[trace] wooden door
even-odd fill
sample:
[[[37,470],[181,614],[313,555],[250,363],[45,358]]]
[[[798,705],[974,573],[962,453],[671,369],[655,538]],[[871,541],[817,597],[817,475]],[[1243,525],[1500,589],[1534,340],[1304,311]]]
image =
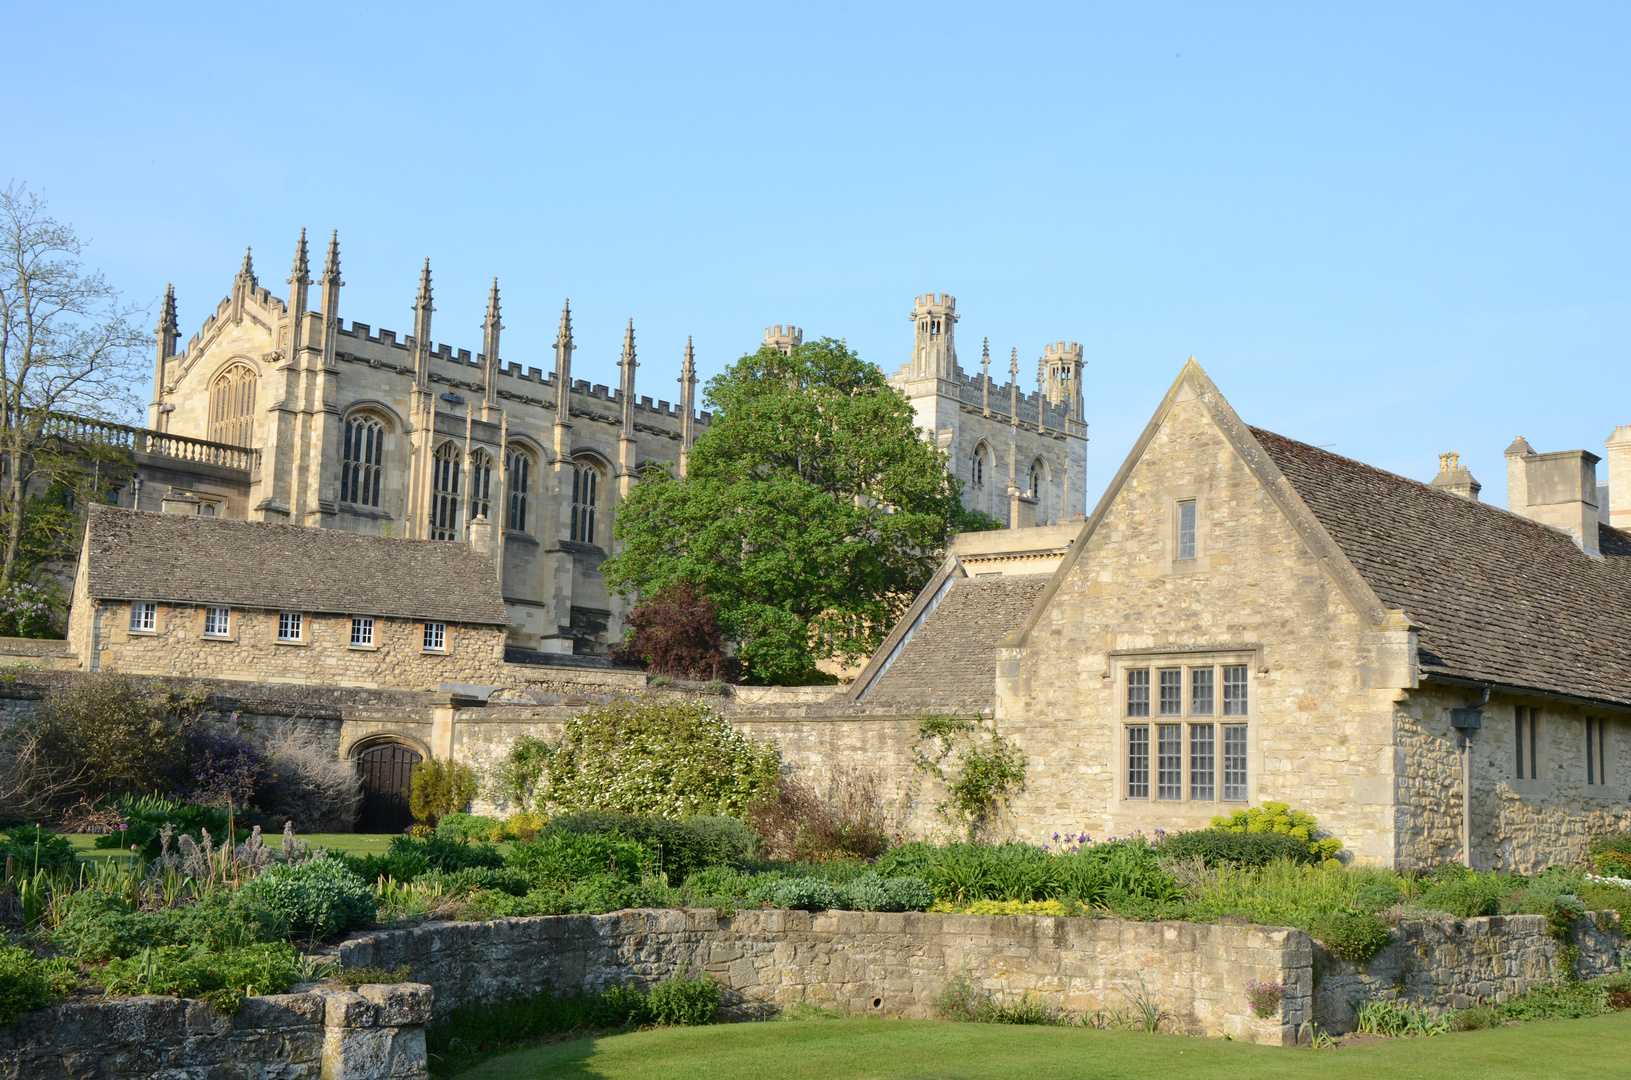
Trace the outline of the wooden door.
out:
[[[393,833],[403,831],[414,822],[409,807],[408,789],[412,767],[423,760],[418,753],[401,744],[387,743],[366,748],[356,759],[362,790],[362,803],[357,829],[366,833]]]

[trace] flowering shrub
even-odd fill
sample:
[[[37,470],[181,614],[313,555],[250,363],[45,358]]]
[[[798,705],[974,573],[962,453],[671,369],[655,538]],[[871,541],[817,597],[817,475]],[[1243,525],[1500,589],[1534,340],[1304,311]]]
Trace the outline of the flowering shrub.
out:
[[[1342,848],[1341,841],[1333,837],[1319,838],[1317,820],[1306,812],[1290,810],[1288,804],[1269,801],[1258,807],[1237,809],[1227,817],[1219,816],[1212,818],[1212,827],[1237,833],[1254,834],[1287,834],[1308,843],[1311,854],[1322,860],[1334,861]]]
[[[1276,1014],[1283,999],[1285,989],[1282,984],[1272,981],[1262,981],[1253,979],[1246,982],[1246,995],[1253,1010],[1260,1018],[1270,1018]]]
[[[252,744],[237,734],[203,725],[188,735],[188,749],[190,782],[185,790],[174,793],[173,797],[180,801],[202,806],[244,808],[250,805],[257,784],[266,768],[266,757]]]
[[[31,638],[50,638],[59,636],[55,629],[54,605],[49,594],[38,586],[26,583],[16,583],[0,594],[0,636]]]
[[[519,739],[502,769],[505,791],[525,807],[537,802],[558,812],[588,810],[675,817],[698,815],[738,815],[761,793],[772,789],[779,772],[779,751],[772,745],[743,736],[704,701],[645,698],[599,706],[568,721],[558,744]]]

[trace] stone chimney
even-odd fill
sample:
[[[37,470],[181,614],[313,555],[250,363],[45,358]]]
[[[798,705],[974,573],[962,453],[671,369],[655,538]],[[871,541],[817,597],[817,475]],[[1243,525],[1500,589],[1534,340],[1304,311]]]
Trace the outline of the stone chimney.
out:
[[[1616,529],[1631,532],[1631,425],[1620,425],[1605,442],[1608,478],[1607,493],[1608,523]]]
[[[1429,486],[1474,502],[1479,501],[1480,484],[1465,466],[1460,465],[1458,451],[1439,454],[1440,470],[1437,476],[1430,482]]]
[[[1508,509],[1514,513],[1569,533],[1578,545],[1591,556],[1598,556],[1598,505],[1596,466],[1601,458],[1585,450],[1561,451],[1538,455],[1520,435],[1505,451],[1508,464]]]

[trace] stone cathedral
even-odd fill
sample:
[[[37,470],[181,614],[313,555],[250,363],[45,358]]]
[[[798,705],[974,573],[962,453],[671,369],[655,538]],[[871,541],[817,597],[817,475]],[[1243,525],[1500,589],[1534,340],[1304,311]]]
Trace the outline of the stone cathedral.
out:
[[[331,238],[321,275],[313,282],[303,230],[284,298],[259,285],[249,253],[216,310],[180,349],[174,293],[167,289],[159,326],[148,429],[125,504],[141,509],[284,523],[414,539],[468,541],[494,557],[510,619],[509,646],[551,654],[596,654],[620,639],[629,599],[611,594],[598,568],[609,554],[616,508],[647,463],[662,462],[684,474],[689,448],[712,418],[694,407],[697,379],[690,341],[682,353],[677,404],[635,395],[637,363],[632,319],[625,331],[617,390],[571,377],[574,347],[569,303],[561,311],[552,372],[500,361],[500,301],[496,279],[488,296],[480,352],[432,343],[432,277],[427,259],[414,301],[412,331],[404,336],[340,318],[339,240]],[[1037,390],[1019,389],[1017,351],[1011,357],[1008,383],[991,382],[988,351],[977,378],[959,368],[954,344],[955,300],[928,293],[915,304],[913,357],[890,381],[912,400],[925,435],[945,451],[964,484],[965,503],[1015,528],[1077,515],[1084,500],[1086,427],[1083,418],[1082,349],[1074,343],[1049,345],[1039,363]],[[767,329],[764,344],[790,351],[803,340],[798,328]]]

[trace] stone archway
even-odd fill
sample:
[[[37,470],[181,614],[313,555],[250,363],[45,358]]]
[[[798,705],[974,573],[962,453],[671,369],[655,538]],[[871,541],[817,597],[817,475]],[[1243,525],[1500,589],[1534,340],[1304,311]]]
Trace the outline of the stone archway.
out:
[[[414,822],[409,807],[408,786],[412,768],[423,760],[422,755],[407,745],[397,742],[377,742],[364,746],[354,755],[363,794],[357,825],[358,832],[391,833],[401,832]]]

